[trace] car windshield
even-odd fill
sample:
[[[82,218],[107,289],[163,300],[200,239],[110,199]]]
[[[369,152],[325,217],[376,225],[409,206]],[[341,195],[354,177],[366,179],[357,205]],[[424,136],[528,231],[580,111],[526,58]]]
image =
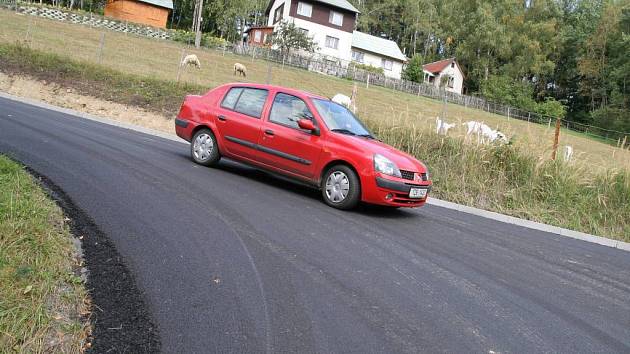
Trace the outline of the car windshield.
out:
[[[371,134],[358,118],[349,110],[343,106],[328,100],[320,99],[312,99],[313,102],[317,110],[328,128],[332,131],[344,134],[362,136],[372,138]]]

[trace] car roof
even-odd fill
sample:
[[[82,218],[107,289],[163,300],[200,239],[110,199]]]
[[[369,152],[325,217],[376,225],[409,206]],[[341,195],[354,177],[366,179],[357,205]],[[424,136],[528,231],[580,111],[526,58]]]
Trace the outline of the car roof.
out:
[[[273,90],[278,90],[290,94],[301,96],[305,96],[311,98],[330,100],[330,99],[326,97],[321,95],[317,95],[306,91],[275,85],[263,84],[252,83],[234,82],[236,83],[231,83],[223,85],[224,86],[232,87],[233,86],[242,87],[246,87],[262,89]]]

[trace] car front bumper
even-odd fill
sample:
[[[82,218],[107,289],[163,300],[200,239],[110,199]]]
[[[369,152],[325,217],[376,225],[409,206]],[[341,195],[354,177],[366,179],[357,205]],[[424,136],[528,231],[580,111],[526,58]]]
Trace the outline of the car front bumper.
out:
[[[375,204],[399,207],[418,207],[424,205],[432,188],[432,181],[423,181],[421,182],[386,176],[381,174],[366,178],[363,182],[364,188],[363,201]],[[410,198],[409,195],[411,188],[420,188],[427,189],[427,195],[423,198]]]

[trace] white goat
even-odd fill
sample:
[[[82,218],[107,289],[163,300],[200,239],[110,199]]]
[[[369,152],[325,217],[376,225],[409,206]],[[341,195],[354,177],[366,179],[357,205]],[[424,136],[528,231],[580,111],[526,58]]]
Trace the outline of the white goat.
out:
[[[504,134],[497,130],[493,129],[484,123],[475,121],[470,121],[462,124],[467,127],[467,137],[471,136],[472,134],[476,134],[478,142],[485,143],[491,143],[495,142],[499,140],[505,143],[509,142],[507,138]]]
[[[446,135],[448,134],[448,130],[456,126],[456,124],[454,123],[450,124],[445,121],[441,120],[438,116],[438,118],[436,118],[436,133],[442,135]]]
[[[346,107],[346,108],[350,109],[352,104],[352,102],[351,98],[343,94],[339,93],[338,92],[331,100],[334,102]]]
[[[563,158],[564,156],[564,161],[571,161],[573,153],[573,149],[572,146],[567,145],[565,146],[564,147],[564,153]]]
[[[234,75],[239,74],[239,76],[241,75],[245,77],[247,76],[247,71],[246,66],[240,63],[235,63],[234,66]]]
[[[181,67],[188,66],[194,66],[198,68],[198,69],[202,69],[201,68],[200,62],[198,58],[195,54],[190,54],[186,56],[185,56],[180,64]]]

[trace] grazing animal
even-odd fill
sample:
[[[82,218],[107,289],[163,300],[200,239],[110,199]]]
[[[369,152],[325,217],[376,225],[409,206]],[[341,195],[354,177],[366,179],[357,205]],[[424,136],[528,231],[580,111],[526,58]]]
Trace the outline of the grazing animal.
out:
[[[194,54],[190,54],[186,56],[185,56],[180,64],[181,67],[188,66],[194,66],[198,68],[196,69],[201,69],[200,61],[199,61],[198,57]]]
[[[573,149],[572,146],[567,145],[565,146],[564,147],[564,156],[563,154],[564,161],[570,161],[572,158],[573,153]]]
[[[234,66],[234,75],[239,74],[239,76],[241,75],[245,77],[247,76],[247,70],[245,66],[243,64],[239,63],[235,63]]]
[[[438,116],[438,118],[436,118],[436,133],[442,135],[446,135],[448,134],[448,130],[456,126],[454,123],[450,124],[445,121],[441,120]]]
[[[467,137],[473,134],[477,134],[477,141],[481,143],[493,143],[497,141],[503,142],[507,144],[509,141],[505,135],[499,131],[493,129],[484,123],[475,121],[470,121],[462,124],[467,127]]]
[[[338,92],[331,100],[334,102],[346,107],[350,109],[352,102],[351,98],[343,94],[339,93]]]

